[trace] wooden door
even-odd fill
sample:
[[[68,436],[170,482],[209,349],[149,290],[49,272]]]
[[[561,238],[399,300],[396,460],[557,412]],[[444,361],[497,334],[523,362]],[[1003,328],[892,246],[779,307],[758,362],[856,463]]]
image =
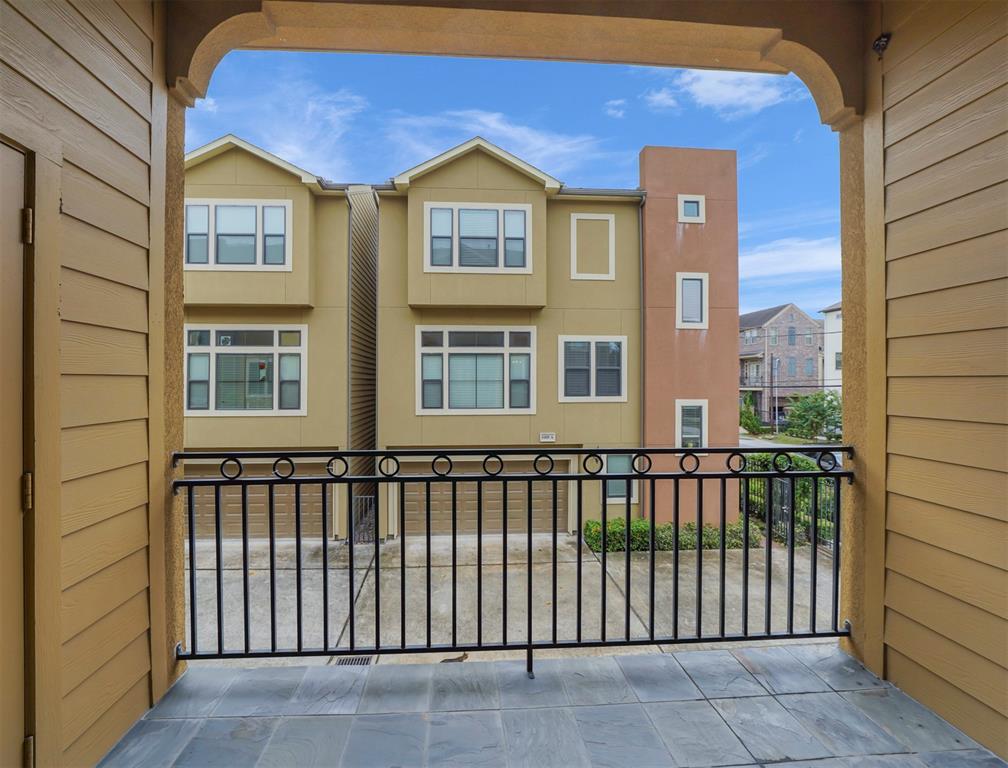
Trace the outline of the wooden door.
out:
[[[22,210],[25,205],[25,154],[0,142],[0,650],[0,766],[20,766],[25,729],[24,546],[21,488],[21,479],[24,467],[23,378],[24,251],[21,235]]]

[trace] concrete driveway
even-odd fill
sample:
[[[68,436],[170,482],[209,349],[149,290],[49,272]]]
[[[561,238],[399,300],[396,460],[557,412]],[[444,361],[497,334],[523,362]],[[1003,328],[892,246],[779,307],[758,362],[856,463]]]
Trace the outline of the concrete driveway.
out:
[[[550,534],[535,534],[531,554],[533,640],[552,640],[554,611],[558,642],[578,639],[578,563],[581,575],[581,639],[597,640],[601,637],[603,588],[605,592],[606,639],[648,639],[651,616],[649,554],[630,553],[628,586],[626,554],[619,552],[607,555],[605,579],[600,556],[583,547],[579,553],[576,536],[559,535],[555,568]],[[485,535],[480,569],[476,536],[459,536],[453,556],[450,536],[433,536],[430,554],[430,644],[452,643],[452,604],[456,604],[455,641],[460,644],[489,643],[502,641],[505,590],[502,537]],[[353,646],[374,645],[376,588],[379,583],[381,644],[398,648],[401,641],[401,595],[405,595],[406,645],[428,643],[427,603],[428,560],[424,536],[407,537],[404,570],[399,539],[380,544],[377,563],[373,545],[356,545],[353,575]],[[702,637],[720,634],[720,558],[718,550],[705,550],[698,571],[696,551],[679,552],[678,599],[673,598],[674,553],[656,552],[654,618],[655,638],[696,639],[697,595],[701,595]],[[302,647],[322,647],[324,592],[327,588],[329,647],[349,650],[351,645],[349,549],[342,543],[329,543],[328,584],[324,586],[321,542],[302,544],[300,577]],[[294,541],[277,542],[276,569],[272,586],[276,608],[276,640],[278,648],[297,647],[298,583]],[[253,651],[271,648],[269,543],[255,540],[249,550],[249,640]],[[226,541],[223,548],[222,607],[224,648],[229,651],[243,649],[245,630],[241,541]],[[528,553],[526,535],[515,534],[507,541],[507,641],[520,643],[527,638]],[[197,542],[198,650],[215,651],[217,639],[216,558],[212,542]],[[728,550],[725,559],[724,629],[727,634],[742,634],[743,550]],[[762,633],[765,620],[766,550],[753,548],[748,553],[749,632]],[[793,630],[800,632],[809,628],[811,546],[795,549]],[[772,553],[771,616],[774,633],[787,630],[788,566],[786,549],[775,545]],[[832,612],[832,557],[822,548],[818,553],[817,627],[829,628]],[[325,664],[331,659],[323,654],[310,660]],[[675,601],[679,626],[673,621]],[[411,659],[388,656],[383,661]]]

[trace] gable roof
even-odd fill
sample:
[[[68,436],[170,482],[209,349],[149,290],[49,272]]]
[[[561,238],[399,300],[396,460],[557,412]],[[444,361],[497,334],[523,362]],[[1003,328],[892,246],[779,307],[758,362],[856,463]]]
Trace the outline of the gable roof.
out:
[[[834,303],[820,310],[820,313],[825,313],[829,312],[838,311],[841,309],[841,300]]]
[[[758,310],[739,316],[739,328],[742,330],[761,326],[772,319],[790,305],[784,304],[769,308]]]
[[[186,154],[184,160],[184,168],[188,169],[230,150],[236,148],[241,149],[279,168],[300,178],[301,181],[317,190],[321,189],[321,180],[318,176],[232,134],[227,134]]]
[[[556,193],[562,187],[562,182],[481,137],[477,136],[393,177],[392,182],[397,190],[405,190],[413,179],[432,171],[464,155],[476,150],[482,150],[511,167],[543,184],[547,194]]]

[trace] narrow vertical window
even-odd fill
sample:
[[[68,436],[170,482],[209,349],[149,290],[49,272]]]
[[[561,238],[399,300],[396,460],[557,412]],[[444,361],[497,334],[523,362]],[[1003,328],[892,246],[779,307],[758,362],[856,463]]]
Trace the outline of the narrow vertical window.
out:
[[[301,406],[301,355],[292,353],[279,354],[279,375],[278,406],[279,410],[299,410]]]
[[[441,409],[443,405],[443,355],[439,354],[422,354],[421,359],[422,393],[422,407],[426,409]]]
[[[804,368],[805,376],[809,377],[815,375],[815,361],[811,358],[806,358],[804,364]]]
[[[269,265],[283,265],[286,260],[286,208],[281,206],[263,206],[263,263]]]
[[[189,264],[207,264],[209,259],[209,205],[187,205],[185,211],[186,238],[185,261]]]
[[[218,205],[215,209],[215,258],[217,264],[256,264],[256,206],[232,205]]]
[[[776,346],[778,343],[778,329],[776,327],[769,329],[769,344],[772,346]]]
[[[789,326],[787,330],[787,337],[789,346],[796,346],[796,330],[794,326]]]
[[[787,373],[788,377],[792,379],[797,376],[797,359],[794,357],[787,357]]]
[[[470,267],[498,267],[498,211],[481,209],[460,209],[458,213],[459,217],[459,265]]]
[[[835,352],[835,370],[842,370],[842,352]]]
[[[705,429],[704,406],[700,404],[682,404],[679,408],[680,431],[679,448],[694,449],[704,447],[706,438]]]
[[[526,219],[525,212],[521,210],[504,210],[504,267],[522,268],[526,267]]]
[[[703,284],[702,280],[694,278],[688,278],[683,280],[682,289],[682,318],[684,322],[691,323],[702,323],[704,320],[704,313],[702,292]]]
[[[569,341],[564,343],[564,396],[569,397],[590,397],[591,375],[591,346],[589,341]]]
[[[209,406],[209,369],[210,357],[209,353],[189,353],[187,360],[187,408],[191,410],[207,410]]]
[[[430,262],[432,266],[452,266],[453,262],[452,246],[453,226],[453,210],[449,208],[431,208],[430,213]]]
[[[526,409],[530,407],[530,379],[531,373],[530,356],[527,352],[519,354],[510,354],[509,359],[509,408]]]
[[[600,341],[595,343],[595,397],[618,397],[622,395],[622,343],[617,341]]]
[[[608,454],[606,458],[606,474],[630,474],[632,457],[627,454]],[[606,481],[606,500],[626,500],[628,481],[624,479]]]

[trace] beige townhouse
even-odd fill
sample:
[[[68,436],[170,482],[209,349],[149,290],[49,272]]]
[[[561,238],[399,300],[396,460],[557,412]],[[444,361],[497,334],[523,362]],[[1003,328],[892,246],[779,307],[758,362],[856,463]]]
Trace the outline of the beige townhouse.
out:
[[[190,450],[274,450],[371,448],[374,444],[374,339],[376,207],[371,189],[331,183],[230,134],[185,155],[184,284],[185,306],[184,359],[185,393],[184,446]],[[304,533],[321,532],[320,489],[306,486],[302,491]],[[251,534],[264,535],[267,524],[267,498],[250,487],[248,509]],[[238,489],[226,490],[223,525],[228,534],[240,533],[241,513]],[[277,489],[277,532],[283,536],[292,529],[291,489]],[[208,530],[210,504],[196,501],[201,530]],[[271,473],[272,463],[261,466],[246,460],[245,474]],[[203,467],[190,460],[186,472],[218,473],[217,463]],[[333,532],[340,526],[339,498],[332,494]],[[353,469],[371,471],[359,461]]]
[[[452,454],[449,448],[529,448],[527,455],[506,457],[500,479],[481,483],[483,531],[500,530],[507,473],[531,472],[537,453],[550,452],[557,472],[576,468],[578,459],[563,449],[737,445],[737,380],[734,343],[737,324],[737,217],[734,152],[648,147],[640,155],[642,185],[636,189],[575,189],[478,136],[375,187],[379,197],[378,400],[377,444],[380,449],[444,449],[458,472],[486,472],[482,460]],[[434,484],[430,501],[431,530],[449,533],[454,492],[459,533],[476,530],[477,483]],[[576,528],[576,484],[537,480],[532,489],[533,527],[552,531],[555,494],[559,530]],[[427,530],[427,493],[420,483],[406,486],[401,517],[399,489],[391,485],[379,498],[383,529],[395,534],[402,518],[407,532]],[[583,517],[598,517],[603,504],[624,515],[628,493],[633,516],[647,508],[639,481],[600,481],[582,485]],[[508,530],[525,528],[528,486],[522,480],[507,485]],[[629,472],[631,454],[602,455],[589,461],[589,471]],[[402,464],[401,473],[431,474],[428,460]],[[657,517],[670,518],[669,499],[658,498]],[[502,468],[491,459],[490,472]]]

